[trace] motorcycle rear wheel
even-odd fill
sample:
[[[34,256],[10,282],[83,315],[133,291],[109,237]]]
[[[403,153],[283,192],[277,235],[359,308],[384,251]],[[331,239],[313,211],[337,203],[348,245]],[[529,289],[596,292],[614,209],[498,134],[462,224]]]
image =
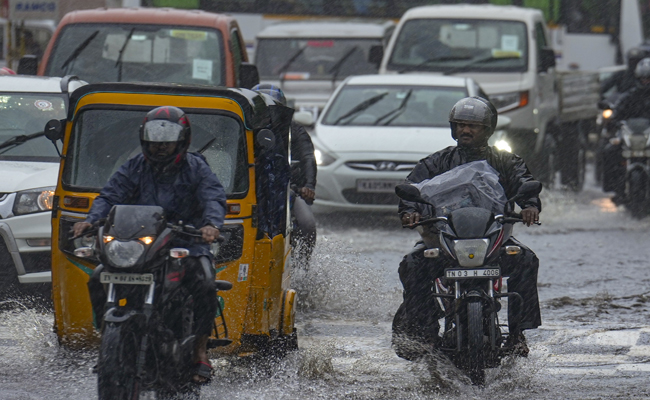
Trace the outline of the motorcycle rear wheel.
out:
[[[647,189],[647,181],[644,173],[638,170],[634,170],[630,172],[628,179],[628,207],[633,217],[640,219],[647,215],[648,211],[646,208],[647,201],[646,197]]]
[[[101,341],[98,365],[98,400],[138,400],[140,393],[139,383],[136,379],[136,362],[138,346],[138,339],[133,331],[127,326],[109,323],[104,328]]]
[[[470,379],[474,385],[483,385],[485,382],[485,368],[486,364],[484,347],[483,313],[481,301],[472,301],[467,304],[467,329],[468,335],[467,339],[468,353],[468,360],[467,369]]]

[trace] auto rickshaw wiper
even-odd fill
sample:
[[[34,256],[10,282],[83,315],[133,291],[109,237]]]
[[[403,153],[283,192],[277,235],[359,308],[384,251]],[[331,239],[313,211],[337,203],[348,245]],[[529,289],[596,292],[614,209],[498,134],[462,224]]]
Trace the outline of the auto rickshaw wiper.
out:
[[[198,150],[198,153],[203,154],[203,152],[208,149],[210,145],[216,141],[216,137],[210,140],[202,147]]]
[[[463,65],[455,67],[443,72],[443,75],[449,75],[457,73],[466,71],[471,66],[484,62],[490,62],[500,60],[516,59],[520,59],[522,57],[517,56],[497,57],[491,56],[489,57],[474,59]]]
[[[297,58],[304,52],[307,47],[308,46],[304,46],[294,53],[280,69],[279,67],[278,74],[280,75],[281,79],[282,80],[283,80],[282,75]]]
[[[332,83],[334,83],[335,82],[338,75],[342,66],[345,62],[358,48],[358,46],[354,46],[349,50],[332,66],[328,72],[328,73],[332,73]]]
[[[401,115],[404,110],[406,105],[410,98],[413,91],[413,89],[409,89],[409,90],[402,101],[398,107],[386,113],[378,118],[374,125],[379,125],[380,121],[384,120],[385,118],[390,117],[383,125],[385,126],[387,125],[400,115]]]
[[[472,57],[464,56],[441,56],[437,57],[433,57],[425,60],[415,65],[407,66],[398,72],[399,74],[406,72],[417,69],[429,63],[439,61],[449,61],[464,60],[469,59]]]
[[[133,34],[136,28],[134,27],[133,27],[126,38],[124,43],[121,48],[119,52],[119,54],[115,64],[115,67],[119,67],[118,71],[117,82],[121,82],[122,69],[123,61],[122,63],[123,54],[124,52],[126,47],[130,41]]]
[[[28,141],[45,135],[43,131],[28,135],[17,135],[7,140],[0,144],[0,150],[8,147],[17,146],[23,144]]]
[[[384,92],[370,98],[360,103],[349,111],[349,112],[338,118],[332,125],[338,125],[343,119],[348,118],[361,112],[367,109],[382,99],[390,93]]]
[[[99,33],[99,30],[97,30],[94,32],[79,45],[71,54],[66,61],[62,64],[61,69],[65,69],[68,65],[69,64],[77,58],[90,43]],[[67,69],[66,72],[67,74]]]

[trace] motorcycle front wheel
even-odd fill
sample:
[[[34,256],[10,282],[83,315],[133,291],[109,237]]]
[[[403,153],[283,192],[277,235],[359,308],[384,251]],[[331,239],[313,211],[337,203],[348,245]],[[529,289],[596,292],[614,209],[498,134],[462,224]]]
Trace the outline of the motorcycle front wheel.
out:
[[[646,207],[647,201],[646,197],[647,189],[647,180],[644,172],[638,170],[634,170],[629,173],[628,182],[628,207],[631,213],[634,218],[642,218],[647,215],[647,211]]]
[[[139,383],[136,378],[136,360],[138,351],[138,339],[134,331],[123,325],[108,323],[104,328],[101,341],[98,365],[98,400],[138,400],[140,392]]]
[[[467,304],[467,336],[468,358],[467,369],[470,379],[474,385],[483,385],[485,382],[485,367],[486,363],[484,349],[483,309],[481,301],[472,301]]]

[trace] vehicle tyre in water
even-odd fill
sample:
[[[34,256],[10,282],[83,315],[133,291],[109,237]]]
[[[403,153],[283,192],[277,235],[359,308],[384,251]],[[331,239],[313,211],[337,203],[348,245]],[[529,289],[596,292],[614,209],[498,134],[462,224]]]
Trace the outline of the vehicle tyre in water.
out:
[[[584,185],[586,166],[586,141],[581,122],[577,122],[564,129],[570,129],[570,132],[561,132],[564,139],[559,147],[561,170],[561,178],[562,183],[572,190],[577,192],[581,191]]]
[[[647,215],[647,210],[646,208],[647,200],[646,196],[647,192],[647,180],[644,172],[639,170],[634,170],[629,173],[628,182],[628,197],[627,201],[628,207],[633,217],[638,218],[642,218]]]
[[[139,382],[135,379],[136,373],[137,344],[138,339],[134,331],[123,325],[108,323],[104,328],[101,341],[98,365],[98,400],[135,400],[139,398]]]
[[[482,386],[485,382],[485,367],[486,363],[484,349],[483,311],[481,301],[472,301],[467,304],[467,335],[468,357],[467,371],[473,384]]]
[[[199,400],[200,398],[201,389],[199,385],[190,383],[175,393],[166,391],[156,391],[156,400]]]

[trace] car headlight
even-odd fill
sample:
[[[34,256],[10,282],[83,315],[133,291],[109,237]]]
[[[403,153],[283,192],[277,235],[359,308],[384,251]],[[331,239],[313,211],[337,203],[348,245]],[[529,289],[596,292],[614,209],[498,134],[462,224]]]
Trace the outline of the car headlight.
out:
[[[512,149],[508,142],[506,140],[500,139],[502,140],[498,140],[494,145],[498,150],[509,152],[511,153],[512,151]]]
[[[145,250],[145,245],[138,241],[125,241],[113,240],[106,244],[105,252],[109,262],[116,267],[123,268],[128,268],[134,266]]]
[[[336,161],[336,159],[327,153],[319,149],[315,149],[314,154],[316,161],[317,166],[326,166],[331,164]]]
[[[519,91],[517,92],[511,92],[507,93],[497,94],[490,95],[490,100],[496,108],[499,113],[512,110],[518,108],[526,106],[528,104],[529,96],[529,91]]]
[[[55,187],[46,187],[44,188],[31,189],[23,191],[17,193],[13,208],[13,214],[17,216],[27,214],[52,210],[54,193]]]

